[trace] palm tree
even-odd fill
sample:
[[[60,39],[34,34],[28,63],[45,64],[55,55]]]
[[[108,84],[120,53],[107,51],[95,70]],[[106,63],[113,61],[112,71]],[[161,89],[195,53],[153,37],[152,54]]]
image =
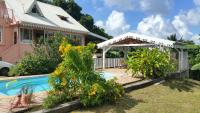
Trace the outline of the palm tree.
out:
[[[166,38],[169,40],[176,41],[178,41],[176,34],[172,34]]]

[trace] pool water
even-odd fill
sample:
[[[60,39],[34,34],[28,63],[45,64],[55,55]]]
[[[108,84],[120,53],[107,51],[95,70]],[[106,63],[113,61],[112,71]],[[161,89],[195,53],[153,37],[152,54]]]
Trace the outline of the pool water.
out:
[[[0,81],[0,95],[5,95],[10,96],[19,94],[21,89],[22,89],[22,87],[26,85],[30,86],[32,90],[31,91],[35,93],[35,92],[46,91],[50,90],[51,88],[48,83],[48,75],[44,76],[37,77],[21,78],[16,80],[18,81],[12,80],[4,80]],[[110,73],[108,73],[104,72],[103,74],[102,72],[102,77],[106,79],[107,80],[112,79],[114,76]]]

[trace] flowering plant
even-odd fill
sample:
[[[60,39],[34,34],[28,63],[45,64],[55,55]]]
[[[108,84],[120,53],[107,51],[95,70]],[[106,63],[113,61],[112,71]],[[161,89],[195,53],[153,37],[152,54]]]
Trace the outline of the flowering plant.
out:
[[[52,102],[54,101],[50,101],[52,98],[52,96],[56,98],[55,94],[59,97],[58,95],[62,94],[62,97],[64,93],[67,98],[61,98],[60,103],[71,100],[75,98],[80,98],[81,101],[84,106],[92,106],[101,104],[109,100],[108,94],[110,96],[116,97],[118,98],[120,96],[114,96],[119,94],[112,93],[108,93],[111,89],[115,89],[116,88],[120,90],[120,95],[124,94],[123,93],[123,89],[122,86],[116,83],[112,85],[109,83],[103,78],[102,78],[100,74],[94,71],[93,67],[94,65],[92,56],[95,51],[94,46],[95,48],[95,44],[90,43],[86,46],[73,46],[70,44],[65,40],[63,40],[63,41],[59,48],[59,53],[60,51],[63,60],[56,69],[51,75],[49,79],[49,84],[52,86],[53,90],[49,94],[49,98],[50,100],[47,99],[45,100],[47,106],[45,107],[53,107],[52,104],[48,104],[47,102]],[[61,99],[65,99],[64,101]]]

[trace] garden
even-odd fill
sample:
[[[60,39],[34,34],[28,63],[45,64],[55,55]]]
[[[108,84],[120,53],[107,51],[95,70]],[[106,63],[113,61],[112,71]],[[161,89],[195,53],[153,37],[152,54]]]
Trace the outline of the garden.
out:
[[[51,90],[44,96],[46,97],[39,109],[50,109],[56,107],[61,104],[73,101],[79,99],[82,106],[79,111],[74,112],[120,112],[118,113],[127,112],[145,112],[149,113],[156,112],[154,113],[163,112],[172,112],[176,111],[181,113],[193,111],[198,113],[199,111],[195,106],[200,106],[197,99],[200,92],[198,89],[200,85],[198,81],[189,79],[165,80],[156,85],[130,92],[125,94],[125,91],[122,85],[116,82],[116,78],[108,80],[102,77],[101,73],[94,70],[93,54],[96,52],[95,48],[95,44],[89,43],[85,46],[75,46],[71,40],[58,33],[54,36],[46,41],[42,41],[36,45],[35,45],[33,53],[27,54],[16,66],[12,68],[9,74],[11,76],[23,76],[41,74],[51,73],[48,78],[49,85],[51,86]],[[133,77],[138,77],[144,80],[163,78],[167,77],[169,73],[177,71],[177,62],[173,59],[171,59],[169,54],[170,50],[163,50],[161,51],[157,48],[144,48],[142,49],[134,49],[128,53],[127,64],[127,71],[131,72]],[[197,57],[192,60],[194,66],[192,67],[193,73],[198,73],[199,67],[199,54],[197,51]],[[25,85],[29,87],[23,87],[22,95],[26,95],[30,93],[34,95],[34,93],[30,91],[30,86]],[[29,102],[31,102],[32,97],[29,95]],[[194,106],[188,106],[193,104],[196,105]],[[189,102],[186,105],[185,102]],[[157,109],[158,105],[160,109]]]

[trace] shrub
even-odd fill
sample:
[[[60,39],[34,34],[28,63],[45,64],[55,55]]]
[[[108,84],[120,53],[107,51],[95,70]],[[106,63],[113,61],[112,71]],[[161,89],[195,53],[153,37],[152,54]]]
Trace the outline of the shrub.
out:
[[[63,60],[52,74],[50,75],[49,80],[49,84],[52,86],[53,90],[52,92],[59,92],[62,94],[64,93],[67,98],[68,96],[70,100],[76,97],[80,97],[80,99],[81,103],[85,106],[93,106],[102,104],[106,102],[114,102],[123,95],[124,90],[123,89],[121,85],[117,84],[114,80],[112,81],[107,81],[103,78],[102,78],[100,74],[94,71],[93,66],[93,60],[92,56],[94,51],[95,44],[89,44],[86,46],[73,46],[64,40],[62,44],[60,45],[59,50],[61,53]],[[57,105],[57,103],[63,103],[63,101],[63,100],[59,100],[54,103],[45,104],[45,107],[49,108],[50,107]],[[48,103],[48,101],[53,102],[54,100],[52,93],[48,93],[49,98],[43,103]],[[59,96],[59,93],[56,94]],[[69,100],[65,100],[64,101],[68,101]]]
[[[124,94],[124,90],[122,86],[117,83],[116,82],[113,78],[112,80],[106,81],[108,82],[100,83],[95,83],[91,85],[85,85],[83,92],[80,97],[81,103],[85,106],[96,106],[100,105],[104,103],[111,103],[115,102]]]
[[[46,108],[51,108],[57,106],[59,104],[61,104],[67,101],[72,100],[64,93],[59,93],[55,94],[54,92],[54,94],[52,93],[51,95],[44,99],[43,107]]]
[[[12,67],[9,74],[10,76],[19,75],[28,75],[41,74],[45,74],[53,72],[57,66],[61,61],[61,58],[58,49],[62,39],[62,35],[58,34],[57,34],[53,37],[49,37],[43,44],[43,41],[41,41],[34,46],[34,51],[31,53],[26,54],[21,60],[20,62],[15,65],[17,66]]]
[[[141,73],[141,75],[142,73],[144,78],[155,78],[159,77],[164,76],[169,72],[173,71],[175,68],[175,67],[174,63],[170,60],[170,56],[167,51],[159,51],[159,49],[155,48],[151,50],[149,49],[140,49],[133,52],[129,53],[128,62],[127,61],[128,66],[128,70],[132,70],[131,71],[134,77]]]

